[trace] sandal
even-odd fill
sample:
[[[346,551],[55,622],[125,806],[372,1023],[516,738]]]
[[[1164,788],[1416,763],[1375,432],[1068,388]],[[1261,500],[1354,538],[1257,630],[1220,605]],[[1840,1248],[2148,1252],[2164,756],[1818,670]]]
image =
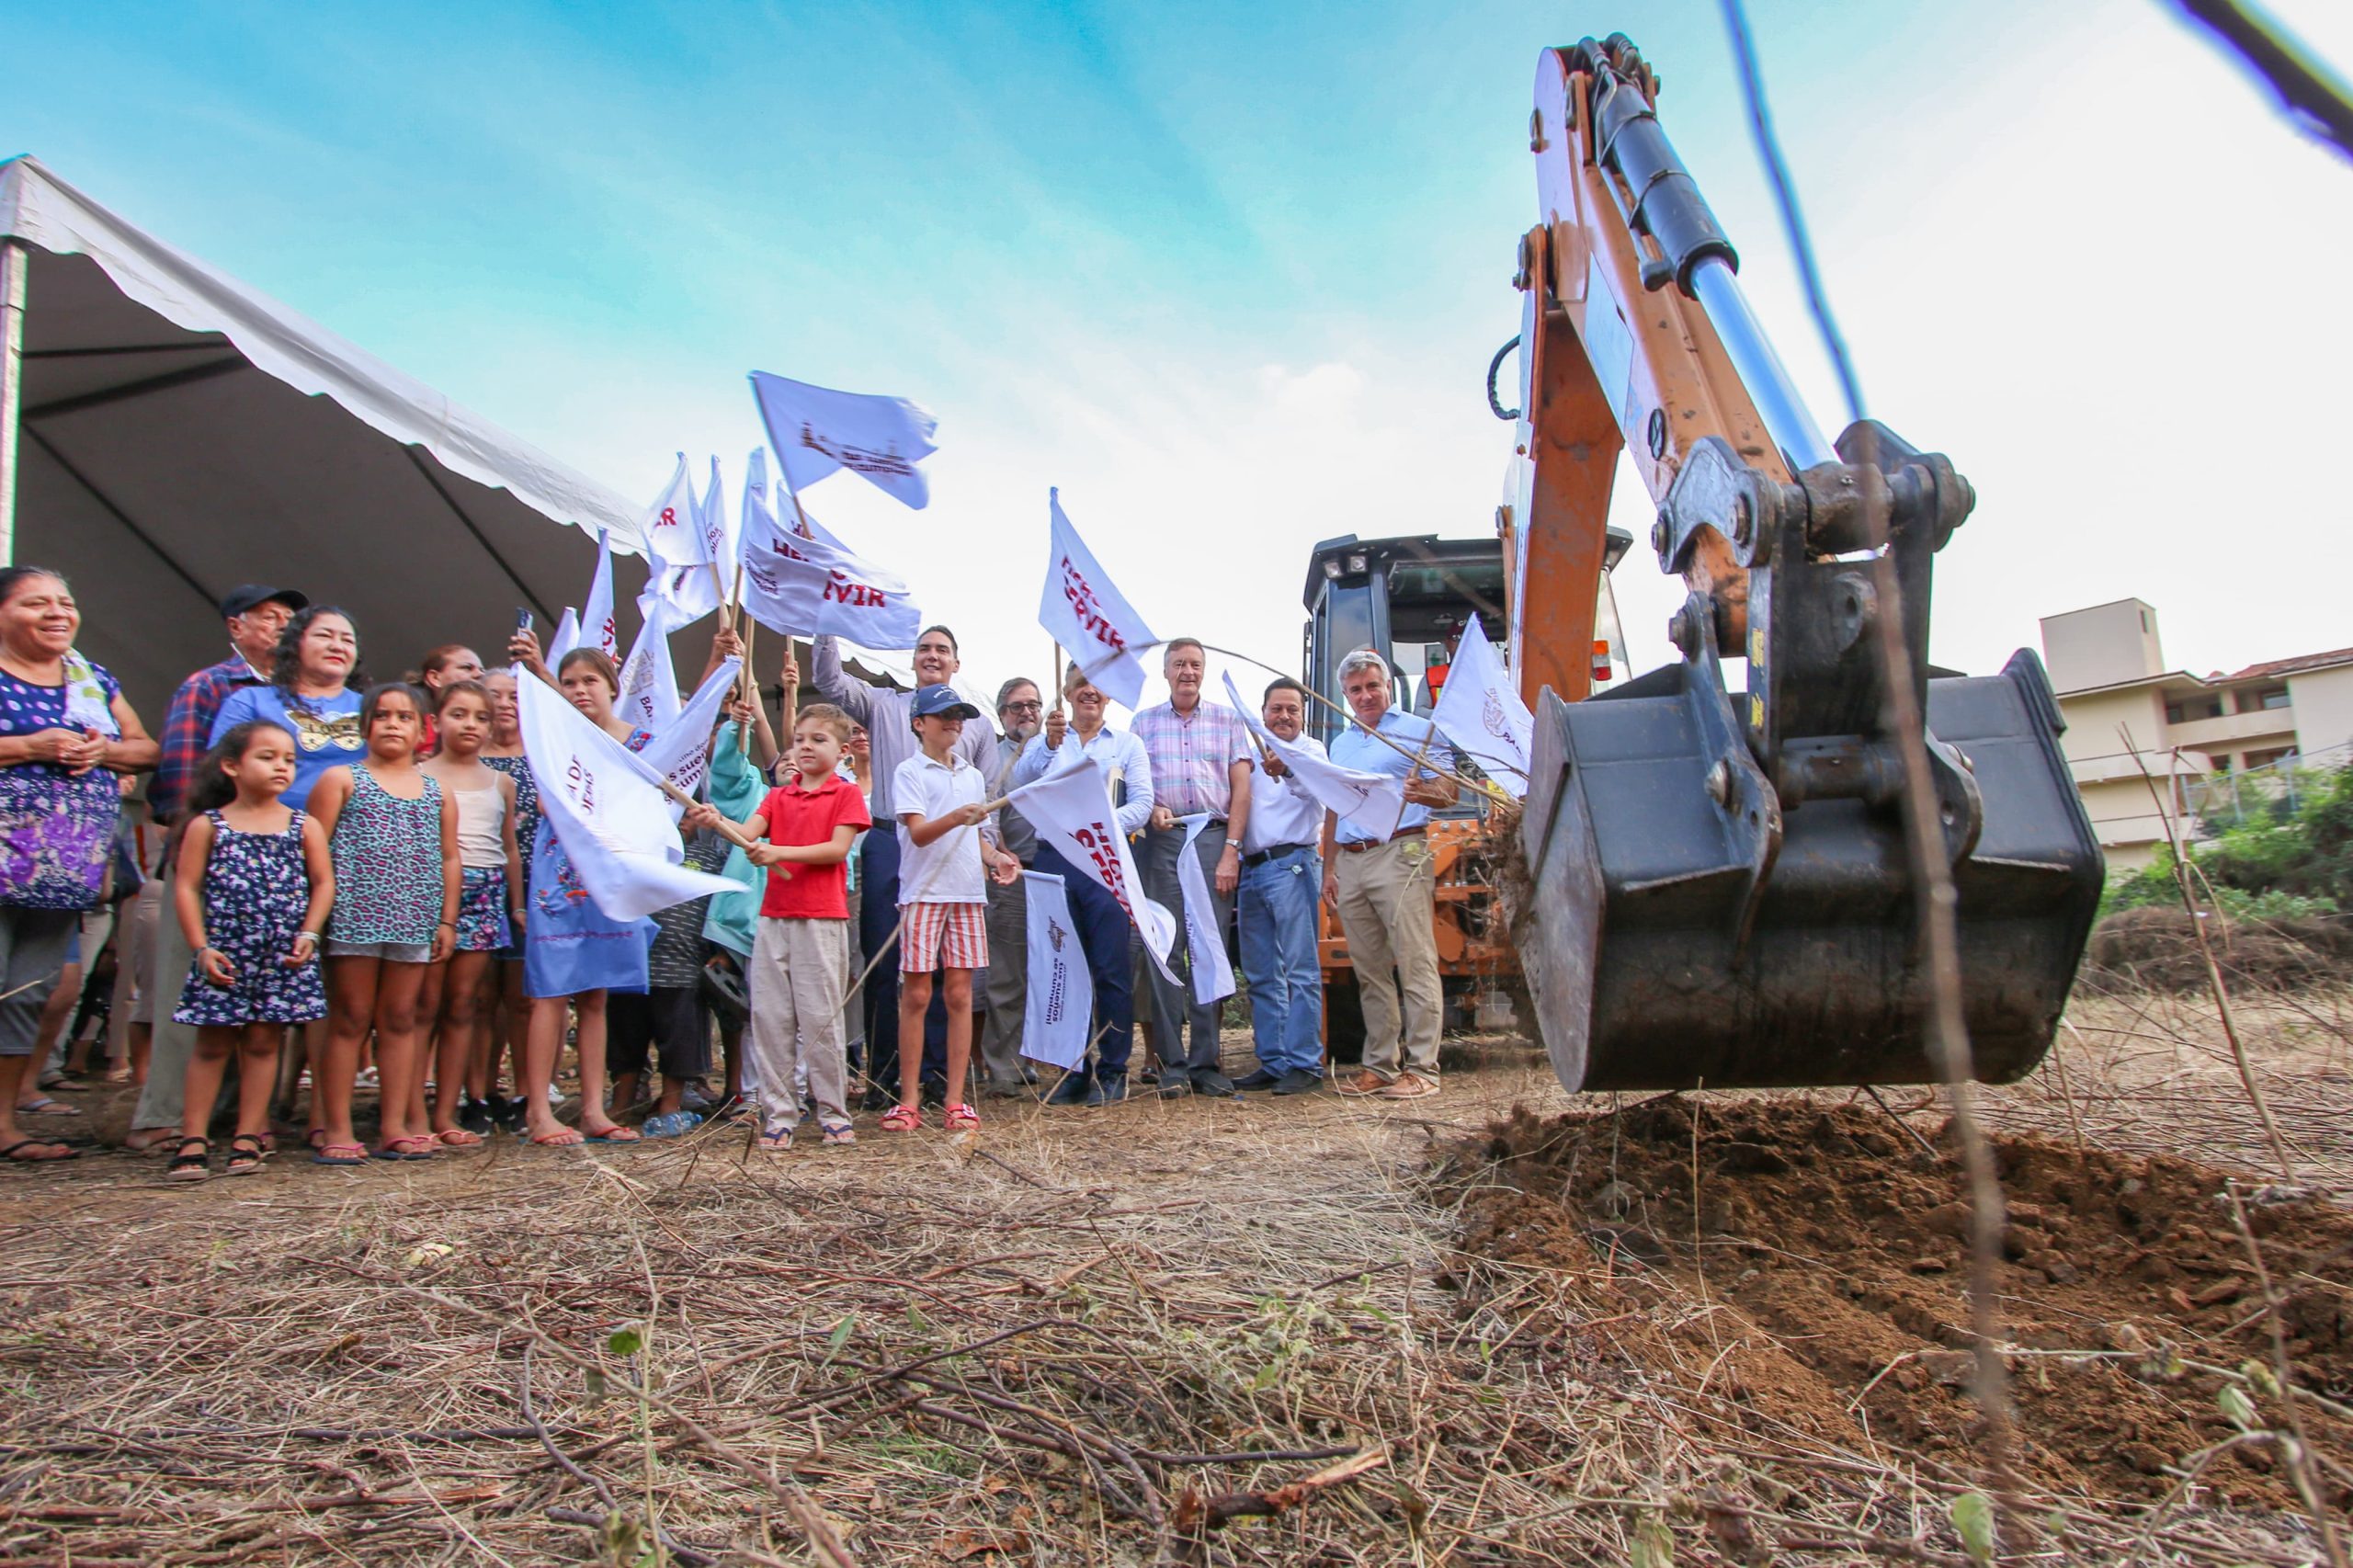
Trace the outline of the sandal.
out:
[[[239,1176],[249,1174],[259,1169],[270,1152],[262,1134],[240,1133],[233,1137],[229,1157],[224,1167],[226,1176]]]
[[[484,1141],[480,1134],[462,1127],[457,1127],[440,1132],[435,1135],[445,1147],[460,1148],[478,1146]]]
[[[17,1116],[77,1117],[84,1115],[83,1109],[41,1095],[28,1102],[19,1104],[16,1108]]]
[[[585,1142],[605,1144],[617,1143],[630,1143],[641,1142],[642,1135],[635,1129],[616,1124],[600,1132],[583,1134]]]
[[[944,1125],[949,1131],[976,1130],[982,1124],[975,1109],[968,1104],[960,1103],[947,1106]]]
[[[530,1143],[537,1146],[561,1148],[576,1147],[584,1142],[582,1135],[573,1129],[566,1127],[559,1127],[550,1132],[532,1134],[529,1138]]]
[[[167,1167],[165,1178],[168,1181],[189,1183],[206,1180],[210,1177],[209,1159],[210,1146],[209,1140],[202,1137],[189,1136],[181,1138],[178,1149]]]
[[[758,1133],[756,1140],[757,1147],[765,1152],[772,1153],[786,1153],[793,1147],[795,1129],[788,1127],[772,1131],[764,1131]]]
[[[825,1127],[823,1131],[823,1143],[828,1146],[840,1146],[855,1144],[858,1141],[857,1134],[851,1126],[846,1123],[837,1127]]]
[[[920,1108],[915,1105],[900,1104],[884,1115],[880,1123],[883,1131],[904,1131],[920,1130],[924,1125]]]
[[[368,1151],[358,1143],[338,1144],[324,1142],[324,1134],[321,1141],[313,1145],[312,1164],[326,1165],[353,1166],[364,1165],[368,1159]]]
[[[375,1152],[374,1159],[392,1161],[416,1161],[429,1159],[439,1142],[430,1136],[413,1135],[390,1142]]]
[[[57,1140],[35,1138],[25,1138],[0,1149],[0,1161],[24,1164],[58,1162],[78,1158],[78,1151]],[[38,1148],[61,1150],[53,1153],[21,1154],[20,1151]]]

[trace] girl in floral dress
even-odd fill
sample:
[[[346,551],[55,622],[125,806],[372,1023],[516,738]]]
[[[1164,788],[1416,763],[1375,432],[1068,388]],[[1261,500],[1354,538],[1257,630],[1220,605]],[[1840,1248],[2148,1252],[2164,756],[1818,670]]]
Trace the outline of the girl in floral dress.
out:
[[[209,1176],[209,1121],[231,1055],[239,1062],[238,1118],[225,1171],[233,1176],[258,1169],[268,1149],[269,1104],[285,1027],[321,1017],[327,1012],[318,960],[320,931],[335,895],[327,839],[315,819],[282,801],[296,775],[296,737],[268,721],[250,721],[231,728],[197,767],[175,878],[176,912],[196,957],[173,1017],[198,1029],[185,1077],[185,1114],[179,1148],[166,1173],[167,1180],[197,1181]]]
[[[359,1047],[372,1027],[376,1034],[381,1131],[376,1158],[396,1160],[428,1158],[440,1142],[410,1119],[420,1061],[425,985],[429,967],[447,958],[453,947],[461,881],[454,812],[445,810],[442,787],[417,767],[415,754],[423,731],[422,703],[413,687],[386,684],[369,692],[358,717],[367,753],[364,762],[326,771],[313,789],[308,806],[328,838],[338,895],[325,934],[329,1024],[324,1069],[313,1074],[325,1139],[313,1158],[323,1164],[357,1165],[368,1156],[354,1134],[351,1102]]]

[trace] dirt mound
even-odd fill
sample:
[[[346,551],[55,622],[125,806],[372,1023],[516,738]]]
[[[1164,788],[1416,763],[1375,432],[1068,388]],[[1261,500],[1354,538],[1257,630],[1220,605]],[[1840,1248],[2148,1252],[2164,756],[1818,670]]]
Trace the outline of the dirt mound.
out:
[[[1519,1109],[1473,1150],[1485,1176],[1466,1198],[1468,1255],[1604,1278],[1632,1310],[1605,1334],[1651,1372],[1739,1401],[1757,1426],[1902,1448],[1931,1462],[1966,1465],[1976,1416],[1969,1398],[1968,1211],[1957,1159],[1923,1154],[1886,1116],[1806,1101],[1668,1097],[1614,1113],[1540,1119]],[[2184,1459],[2234,1434],[2216,1402],[2233,1369],[2270,1357],[2259,1291],[2216,1171],[2178,1158],[2131,1158],[2025,1138],[1996,1144],[2010,1219],[1998,1280],[2025,1477],[2040,1487],[2095,1497],[2155,1498],[2171,1490]],[[2353,1215],[2307,1200],[2263,1193],[2247,1210],[2283,1305],[2290,1357],[2301,1386],[2341,1403],[2353,1397],[2353,1294],[2342,1287],[2353,1252]],[[2270,1444],[2243,1444],[2213,1459],[2202,1476],[2218,1502],[2292,1510],[2300,1506]],[[2308,1403],[2304,1416],[2314,1442],[2341,1457],[2353,1426]],[[1570,1312],[1552,1327],[1564,1344],[1598,1326]],[[2265,1422],[2279,1421],[2276,1401],[2256,1398]],[[1475,1264],[1457,1282],[1477,1289]]]
[[[2281,990],[2353,983],[2353,924],[2333,919],[2234,921],[2209,915],[2206,932],[2227,983],[2234,986]],[[2188,911],[2173,906],[2144,906],[2120,912],[2100,922],[2092,933],[2079,984],[2093,994],[2136,989],[2175,993],[2204,990],[2209,981]]]

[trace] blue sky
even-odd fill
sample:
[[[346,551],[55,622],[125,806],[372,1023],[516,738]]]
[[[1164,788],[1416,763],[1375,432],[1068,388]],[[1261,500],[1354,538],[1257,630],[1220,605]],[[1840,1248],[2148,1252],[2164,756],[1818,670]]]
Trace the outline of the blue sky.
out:
[[[925,402],[940,418],[932,507],[915,515],[845,476],[811,491],[810,510],[911,580],[926,608],[961,627],[975,680],[1044,665],[1035,619],[1049,483],[1154,625],[1295,664],[1305,547],[1319,537],[1487,530],[1510,444],[1478,390],[1487,355],[1518,327],[1510,258],[1535,210],[1524,131],[1538,49],[1622,27],[1663,74],[1662,116],[1745,256],[1744,278],[1826,427],[1841,422],[1749,144],[1715,5],[1183,6],[44,5],[0,0],[13,64],[0,150],[31,152],[98,200],[292,305],[628,494],[652,496],[679,449],[722,455],[732,487],[759,431],[742,376],[752,368]],[[1983,669],[2035,638],[2035,617],[2132,594],[2159,605],[2173,663],[2201,670],[2353,642],[2334,575],[2353,504],[2326,476],[2345,412],[2353,170],[2297,138],[2207,45],[2149,0],[1868,6],[1751,0],[1774,107],[1872,412],[1917,444],[1947,450],[1979,488],[1979,513],[1940,559],[1937,656]],[[1659,627],[1679,594],[1636,551],[1620,589],[1639,663],[1665,656]],[[2353,62],[2353,6],[2307,0],[2276,8],[2331,59]],[[1629,478],[1620,504],[1639,525],[1650,509]]]

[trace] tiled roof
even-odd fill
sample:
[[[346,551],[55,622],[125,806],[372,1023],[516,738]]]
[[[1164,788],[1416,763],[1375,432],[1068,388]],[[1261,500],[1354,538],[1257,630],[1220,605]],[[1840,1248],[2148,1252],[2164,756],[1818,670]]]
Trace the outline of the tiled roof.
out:
[[[2353,662],[2353,647],[2256,664],[2227,675],[2217,672],[2206,678],[2215,682],[2235,682],[2279,677]]]

